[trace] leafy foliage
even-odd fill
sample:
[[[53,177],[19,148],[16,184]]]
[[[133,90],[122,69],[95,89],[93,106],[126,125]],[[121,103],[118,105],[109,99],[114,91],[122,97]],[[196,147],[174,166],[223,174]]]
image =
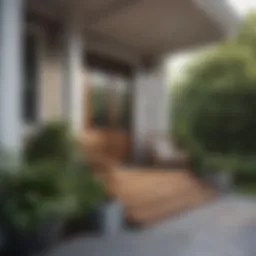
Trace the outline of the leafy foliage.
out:
[[[49,159],[57,161],[57,160],[61,161],[65,161],[70,158],[71,153],[73,149],[73,140],[70,134],[67,126],[63,123],[59,123],[55,122],[57,123],[52,123],[44,125],[35,136],[31,138],[27,145],[25,155],[26,159],[30,162],[40,161]]]
[[[1,213],[4,219],[8,221],[10,225],[21,231],[26,232],[32,231],[39,228],[47,221],[54,219],[64,219],[87,213],[99,204],[104,198],[104,194],[101,187],[88,172],[84,172],[76,169],[67,169],[59,163],[55,162],[42,162],[29,166],[25,167],[15,172],[1,171],[1,194],[2,198],[1,207]]]
[[[173,132],[180,142],[190,150],[193,155],[198,156],[199,159],[205,159],[213,165],[217,164],[220,168],[229,169],[227,165],[235,169],[234,165],[240,167],[237,169],[244,169],[238,162],[246,156],[253,156],[256,152],[256,144],[252,143],[256,138],[256,120],[254,116],[254,110],[256,106],[256,56],[255,52],[256,34],[256,18],[252,14],[241,27],[240,33],[234,38],[217,46],[213,49],[199,57],[187,70],[186,76],[175,92],[172,100],[173,104],[172,121],[174,126]],[[220,160],[212,161],[208,159],[221,154]],[[234,160],[239,156],[239,161]]]
[[[16,227],[19,230],[31,230],[32,228],[41,224],[53,215],[55,217],[62,217],[75,209],[75,203],[74,198],[66,194],[66,191],[62,190],[60,174],[56,165],[54,164],[43,164],[38,164],[32,167],[23,168],[7,175],[7,172],[2,179],[2,188],[3,198],[1,208],[3,212],[4,218],[8,220],[12,226]]]
[[[79,161],[83,160],[78,147],[70,135],[66,126],[60,123],[55,123],[44,126],[29,144],[26,153],[27,162],[21,167],[15,170],[1,170],[0,175],[0,192],[1,202],[0,213],[3,219],[7,221],[14,229],[23,232],[33,232],[40,229],[41,226],[53,219],[66,219],[87,214],[104,200],[105,196],[101,185],[92,177],[85,164],[81,165]]]

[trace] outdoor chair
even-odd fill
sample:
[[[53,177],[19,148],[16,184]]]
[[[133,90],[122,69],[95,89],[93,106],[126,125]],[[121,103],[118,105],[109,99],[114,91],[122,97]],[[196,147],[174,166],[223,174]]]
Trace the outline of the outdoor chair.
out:
[[[154,166],[160,167],[187,168],[189,164],[189,159],[188,155],[185,151],[180,149],[175,145],[175,141],[170,138],[169,136],[163,135],[151,135],[147,140],[147,146],[146,150],[148,155],[148,159],[150,163]]]

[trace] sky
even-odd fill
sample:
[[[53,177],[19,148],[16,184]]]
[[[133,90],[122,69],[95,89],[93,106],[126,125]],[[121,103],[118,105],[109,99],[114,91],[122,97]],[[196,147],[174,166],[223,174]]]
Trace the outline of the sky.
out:
[[[182,73],[184,69],[183,69],[186,63],[193,58],[194,55],[196,55],[196,52],[184,52],[184,53],[176,55],[177,56],[172,56],[169,62],[168,63],[168,74],[170,74],[170,81],[174,81],[179,78]],[[244,16],[245,16],[247,12],[252,10],[255,9],[256,11],[256,0],[227,0],[239,15]],[[170,85],[175,83],[170,82]]]
[[[246,13],[252,9],[256,9],[256,0],[228,0],[230,3],[240,15],[245,15]]]

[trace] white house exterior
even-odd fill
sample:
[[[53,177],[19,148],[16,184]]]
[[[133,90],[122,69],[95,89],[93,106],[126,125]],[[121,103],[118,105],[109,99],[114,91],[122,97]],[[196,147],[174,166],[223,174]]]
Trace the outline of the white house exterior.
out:
[[[57,120],[68,120],[74,134],[80,135],[84,133],[83,121],[86,113],[83,98],[85,88],[84,83],[88,74],[83,58],[88,52],[93,51],[105,56],[123,61],[133,67],[133,127],[132,132],[134,143],[134,151],[136,155],[140,154],[142,141],[147,134],[154,133],[165,133],[168,128],[168,114],[167,95],[164,76],[166,56],[179,50],[197,47],[223,39],[233,33],[239,21],[237,17],[225,0],[72,0],[0,0],[0,142],[3,149],[18,157],[22,151],[23,137],[28,128],[35,128],[48,121]],[[36,122],[27,125],[22,118],[22,93],[24,86],[24,34],[32,34],[36,40],[35,48],[36,56],[36,72],[35,83],[37,95],[36,108]]]

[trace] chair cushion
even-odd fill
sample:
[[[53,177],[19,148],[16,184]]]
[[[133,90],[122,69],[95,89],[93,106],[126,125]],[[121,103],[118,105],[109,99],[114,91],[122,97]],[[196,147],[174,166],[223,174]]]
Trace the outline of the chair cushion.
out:
[[[162,161],[166,161],[170,160],[175,153],[175,151],[172,147],[170,143],[166,140],[158,140],[153,146],[154,150],[153,148],[154,153],[159,160]]]

